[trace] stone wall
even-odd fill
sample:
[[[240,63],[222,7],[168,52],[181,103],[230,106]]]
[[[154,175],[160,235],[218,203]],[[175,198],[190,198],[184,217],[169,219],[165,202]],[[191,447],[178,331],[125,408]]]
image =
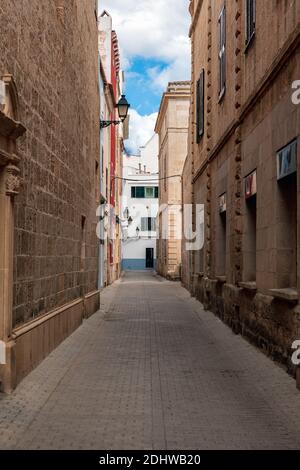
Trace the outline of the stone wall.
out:
[[[180,211],[182,203],[182,190],[181,177],[185,160],[187,155],[188,139],[188,127],[190,100],[190,82],[170,82],[163,96],[157,121],[155,130],[159,135],[159,173],[161,178],[159,192],[159,203],[160,209],[158,250],[157,269],[159,273],[163,276],[173,280],[180,279],[181,273],[181,250],[182,246],[181,239]],[[167,226],[168,234],[163,232],[163,224]]]
[[[192,128],[191,145],[188,158],[192,167],[193,203],[205,203],[205,245],[202,252],[194,252],[192,269],[190,273],[191,291],[207,308],[212,310],[237,332],[244,335],[275,359],[287,365],[288,370],[294,373],[295,369],[291,363],[291,344],[300,337],[299,290],[299,230],[296,241],[295,233],[299,224],[299,198],[300,176],[299,166],[300,108],[292,103],[292,82],[300,79],[300,2],[256,2],[256,33],[249,47],[245,46],[245,1],[226,2],[226,91],[224,97],[219,97],[219,63],[218,59],[219,29],[218,21],[224,0],[191,0],[192,22],[191,31],[192,49],[192,122],[196,123],[196,86],[201,70],[205,69],[205,131],[200,143],[196,141],[195,124]],[[298,141],[297,175],[285,185],[277,181],[276,153],[294,139]],[[256,215],[255,228],[250,232],[249,204],[245,194],[245,179],[254,170],[257,176]],[[227,202],[226,215],[226,231],[222,229],[222,219],[219,208],[220,196],[226,193]],[[189,273],[183,273],[185,280]]]
[[[97,56],[97,31],[94,2],[89,0],[2,0],[0,7],[0,27],[1,33],[0,74],[9,73],[13,75],[19,95],[19,119],[27,129],[26,135],[20,141],[18,150],[23,186],[15,201],[14,310],[13,325],[18,326],[97,289],[98,246],[96,232],[95,168],[99,155],[99,116]]]

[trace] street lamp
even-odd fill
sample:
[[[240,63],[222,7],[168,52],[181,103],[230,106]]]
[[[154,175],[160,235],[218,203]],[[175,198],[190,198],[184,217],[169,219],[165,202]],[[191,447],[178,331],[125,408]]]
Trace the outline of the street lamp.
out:
[[[129,109],[130,105],[126,99],[125,95],[122,95],[117,105],[118,113],[120,120],[116,121],[117,120],[109,121],[100,120],[100,125],[101,129],[104,128],[108,127],[113,124],[117,125],[124,122],[128,114]]]

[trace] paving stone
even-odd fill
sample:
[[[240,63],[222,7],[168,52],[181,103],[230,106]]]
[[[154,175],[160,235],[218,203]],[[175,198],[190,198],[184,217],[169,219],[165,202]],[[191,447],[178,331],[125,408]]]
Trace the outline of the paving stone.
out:
[[[0,448],[5,449],[241,449],[300,449],[300,395],[296,388],[295,381],[280,368],[242,338],[236,335],[211,313],[203,310],[201,304],[194,300],[179,284],[163,280],[151,272],[143,273],[127,273],[123,278],[101,294],[101,310],[89,319],[24,380],[11,396],[0,396]]]

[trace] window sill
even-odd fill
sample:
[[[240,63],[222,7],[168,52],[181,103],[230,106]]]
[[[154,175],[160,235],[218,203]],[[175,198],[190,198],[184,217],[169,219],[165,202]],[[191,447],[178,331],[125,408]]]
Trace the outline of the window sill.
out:
[[[224,86],[223,90],[219,93],[218,103],[220,104],[223,100],[225,96],[226,89]]]
[[[197,139],[196,141],[199,146],[202,141],[204,136],[204,132],[202,132],[200,136],[200,133],[198,136],[197,134]]]
[[[246,281],[248,282],[240,282],[239,285],[242,289],[247,290],[252,292],[256,292],[257,290],[257,286],[256,282],[252,282]]]
[[[248,41],[246,41],[245,52],[244,50],[245,54],[247,54],[251,47],[254,42],[255,35],[255,31],[254,31]]]
[[[287,288],[283,289],[269,289],[265,292],[277,299],[285,300],[289,302],[297,302],[299,298],[299,295],[297,290],[292,288]]]

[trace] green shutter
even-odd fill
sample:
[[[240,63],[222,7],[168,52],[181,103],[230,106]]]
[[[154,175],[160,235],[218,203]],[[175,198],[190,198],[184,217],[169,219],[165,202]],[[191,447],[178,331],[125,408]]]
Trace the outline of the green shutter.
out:
[[[145,188],[143,187],[136,187],[136,198],[145,198]]]

